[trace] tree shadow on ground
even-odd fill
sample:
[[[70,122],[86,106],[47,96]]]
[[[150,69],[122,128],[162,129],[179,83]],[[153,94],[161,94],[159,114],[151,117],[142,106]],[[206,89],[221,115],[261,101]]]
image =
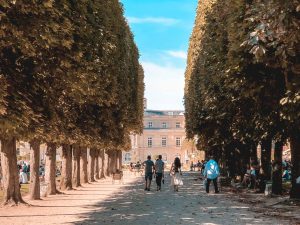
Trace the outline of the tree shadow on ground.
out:
[[[130,225],[139,224],[213,224],[274,224],[274,221],[267,222],[260,218],[256,217],[254,213],[249,213],[248,207],[231,202],[221,194],[216,195],[212,194],[208,195],[204,193],[203,186],[200,182],[196,180],[197,173],[190,172],[184,174],[183,178],[185,186],[181,187],[179,192],[173,192],[170,188],[170,178],[166,177],[166,183],[160,193],[153,190],[148,192],[143,191],[144,185],[142,179],[136,184],[125,187],[111,198],[94,205],[94,208],[100,209],[80,215],[82,221],[73,223],[76,225],[89,224],[102,224],[123,225],[130,224]],[[155,189],[156,185],[152,183],[152,188]]]

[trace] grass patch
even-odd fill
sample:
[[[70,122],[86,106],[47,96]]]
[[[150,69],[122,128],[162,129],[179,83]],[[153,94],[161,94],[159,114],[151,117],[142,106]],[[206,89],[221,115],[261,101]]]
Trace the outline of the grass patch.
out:
[[[292,186],[291,182],[283,182],[282,187],[284,188],[282,189],[290,190]]]
[[[21,195],[24,196],[28,194],[29,192],[29,183],[27,184],[21,184]],[[56,177],[56,183],[57,187],[59,187],[61,178],[61,176],[57,176],[59,177]],[[0,189],[0,204],[3,200],[3,191],[4,190]]]
[[[22,196],[24,196],[29,193],[29,184],[21,184],[21,192]],[[0,202],[4,201],[3,200],[3,190],[0,190]]]

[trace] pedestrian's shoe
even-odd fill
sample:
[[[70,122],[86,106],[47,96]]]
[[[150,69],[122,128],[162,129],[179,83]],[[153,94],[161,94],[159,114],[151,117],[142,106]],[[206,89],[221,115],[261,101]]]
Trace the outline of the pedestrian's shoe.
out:
[[[147,191],[150,191],[150,188],[148,188]]]
[[[146,188],[143,190],[147,191],[149,189]]]

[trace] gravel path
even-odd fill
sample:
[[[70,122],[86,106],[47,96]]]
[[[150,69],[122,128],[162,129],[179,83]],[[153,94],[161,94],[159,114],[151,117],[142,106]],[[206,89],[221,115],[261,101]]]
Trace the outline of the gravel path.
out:
[[[184,186],[180,188],[178,193],[174,193],[169,186],[170,178],[166,176],[166,182],[161,192],[156,192],[156,185],[152,183],[152,190],[148,192],[143,191],[143,178],[131,175],[127,175],[125,185],[116,184],[112,185],[111,180],[100,181],[86,186],[73,191],[69,191],[64,195],[52,196],[40,201],[30,202],[36,206],[32,207],[0,208],[0,224],[11,225],[28,224],[32,225],[39,224],[70,224],[81,225],[85,224],[118,225],[140,225],[157,224],[161,225],[170,224],[170,225],[183,224],[191,225],[196,224],[210,225],[223,224],[270,224],[274,225],[279,224],[289,224],[289,222],[272,217],[265,217],[250,210],[248,205],[235,202],[230,199],[230,194],[211,194],[207,195],[204,191],[202,184],[195,180],[197,174],[188,172],[183,174]]]
[[[226,194],[211,194],[207,195],[204,191],[203,185],[196,181],[196,173],[184,173],[184,186],[176,193],[169,187],[170,177],[166,177],[166,182],[161,192],[155,192],[156,186],[152,184],[152,191],[146,193],[143,189],[143,182],[142,177],[137,184],[131,187],[128,187],[113,198],[98,204],[103,210],[95,212],[89,214],[89,219],[77,224],[108,224],[121,225],[160,224],[158,225],[168,224],[172,225],[177,224],[186,224],[190,225],[197,224],[209,225],[218,224],[226,224],[230,225],[237,224],[289,224],[289,221],[279,221],[275,218],[267,218],[250,211],[248,206],[240,203],[234,202],[230,200],[230,195]]]

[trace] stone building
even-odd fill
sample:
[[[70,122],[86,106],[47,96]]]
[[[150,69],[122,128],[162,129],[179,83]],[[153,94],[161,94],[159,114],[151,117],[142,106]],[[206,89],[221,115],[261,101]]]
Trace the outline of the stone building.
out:
[[[186,141],[185,128],[185,122],[184,111],[173,111],[151,110],[145,110],[144,115],[144,127],[142,135],[131,135],[132,147],[131,151],[123,153],[123,163],[126,164],[139,161],[142,162],[146,159],[148,155],[151,155],[152,159],[156,159],[158,155],[162,155],[163,159],[167,164],[171,164],[175,157],[179,157],[183,163],[188,163],[193,155],[193,152],[196,152],[195,146],[190,144]]]

